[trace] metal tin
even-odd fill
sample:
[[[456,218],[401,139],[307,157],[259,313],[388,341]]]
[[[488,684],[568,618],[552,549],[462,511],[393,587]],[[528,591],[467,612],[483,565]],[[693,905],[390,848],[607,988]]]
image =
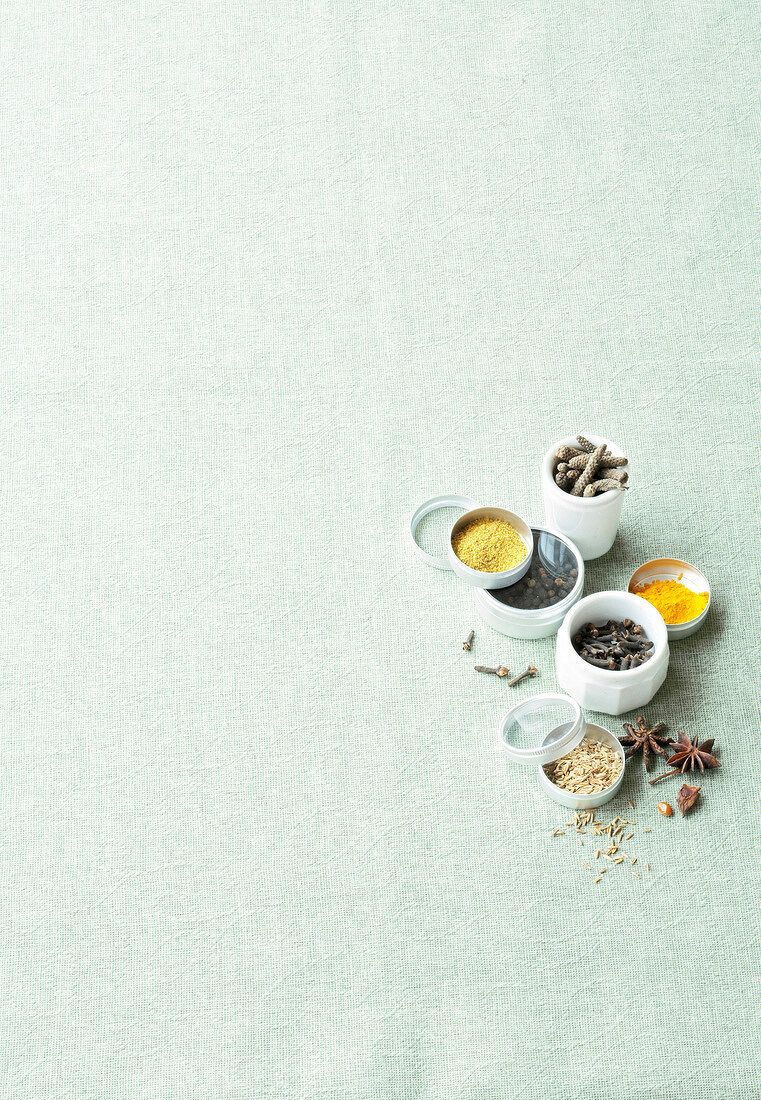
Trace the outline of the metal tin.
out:
[[[533,550],[533,538],[530,527],[524,519],[515,513],[499,507],[481,506],[469,498],[446,494],[429,499],[413,513],[409,526],[409,535],[415,552],[428,564],[437,568],[451,570],[469,585],[483,589],[498,589],[517,582],[529,569]],[[500,519],[510,524],[517,532],[526,547],[526,557],[512,569],[493,573],[474,570],[463,563],[457,556],[452,545],[452,537],[467,524],[483,518]],[[452,525],[447,542],[446,553],[440,558],[429,554],[422,549],[416,538],[417,527],[424,517],[437,510],[452,507],[462,508],[463,512]]]
[[[482,619],[499,632],[514,638],[533,639],[548,637],[556,633],[569,609],[575,605],[582,596],[584,583],[584,562],[580,552],[573,542],[556,529],[546,526],[532,524],[532,530],[534,547],[533,558],[537,558],[550,575],[559,576],[573,568],[578,572],[574,587],[563,599],[544,608],[532,609],[513,606],[508,602],[512,586],[499,590],[474,590],[474,605]]]
[[[702,612],[694,618],[683,623],[666,625],[669,641],[678,640],[689,636],[697,632],[706,620],[711,603],[711,590],[708,580],[701,571],[689,563],[678,559],[661,558],[648,561],[638,568],[629,580],[628,591],[636,594],[636,588],[657,580],[673,580],[681,583],[694,592],[708,592],[708,601]]]

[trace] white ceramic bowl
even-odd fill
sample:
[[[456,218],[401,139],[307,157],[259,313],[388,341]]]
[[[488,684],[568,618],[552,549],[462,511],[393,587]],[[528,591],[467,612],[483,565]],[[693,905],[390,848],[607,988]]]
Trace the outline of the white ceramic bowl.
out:
[[[604,555],[614,543],[626,490],[612,489],[591,498],[575,497],[559,488],[554,479],[555,453],[562,444],[579,447],[576,438],[570,436],[556,442],[547,452],[541,466],[541,482],[547,523],[569,537],[579,549],[585,561]],[[605,441],[613,456],[623,456],[623,451],[612,442],[593,435],[586,435],[590,442],[598,445]]]
[[[558,787],[547,777],[543,767],[539,767],[539,785],[546,794],[557,803],[575,810],[592,809],[603,805],[612,799],[619,792],[624,780],[626,762],[624,748],[615,736],[604,727],[587,722],[584,735],[590,739],[607,744],[619,755],[622,763],[621,771],[614,783],[597,794],[589,795],[577,795]]]
[[[533,535],[529,526],[524,519],[512,512],[498,507],[478,507],[466,512],[455,521],[450,533],[447,552],[448,560],[452,569],[459,577],[472,586],[484,589],[492,589],[503,588],[515,583],[529,570],[533,548]],[[480,519],[496,519],[505,521],[515,529],[526,547],[527,552],[525,558],[517,565],[509,570],[490,573],[475,570],[469,567],[458,558],[451,543],[456,534],[471,523]]]
[[[569,610],[558,632],[556,650],[556,670],[560,686],[582,706],[588,709],[615,715],[643,707],[652,699],[665,680],[669,659],[669,648],[666,624],[658,611],[642,597],[627,592],[607,591],[585,597]],[[651,659],[637,668],[621,671],[602,669],[588,663],[573,648],[572,637],[586,622],[603,623],[609,619],[620,620],[628,618],[641,625],[649,639],[654,642]]]
[[[556,633],[567,612],[582,596],[584,580],[584,565],[582,556],[573,543],[559,532],[549,527],[531,524],[534,536],[534,554],[538,553],[542,533],[547,532],[560,540],[573,556],[578,574],[575,585],[565,598],[548,607],[539,609],[523,609],[509,606],[495,597],[491,591],[483,589],[474,589],[474,604],[481,618],[498,631],[510,637],[525,639],[536,639],[550,636]]]
[[[689,563],[676,559],[661,558],[652,560],[639,567],[631,577],[628,586],[629,593],[637,588],[657,580],[671,580],[678,581],[694,592],[708,592],[708,601],[703,611],[695,618],[679,624],[666,624],[669,642],[690,636],[699,630],[707,617],[711,601],[711,593],[710,586],[704,574]]]

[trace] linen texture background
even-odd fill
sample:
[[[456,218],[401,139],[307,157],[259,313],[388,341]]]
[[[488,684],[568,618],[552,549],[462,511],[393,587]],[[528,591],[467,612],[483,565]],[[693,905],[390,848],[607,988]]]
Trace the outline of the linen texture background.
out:
[[[759,137],[756,4],[732,3],[345,2],[9,3],[0,12],[4,209],[2,224],[2,767],[0,1096],[27,1100],[193,1099],[758,1100],[758,1047],[757,676],[757,310],[753,286]],[[636,804],[642,880],[616,867],[595,886],[575,836],[549,837],[567,815],[494,750],[495,726],[509,701],[554,686],[554,641],[512,642],[479,622],[466,587],[414,558],[404,528],[415,506],[438,492],[462,493],[543,519],[537,465],[555,438],[584,429],[611,438],[629,453],[632,483],[614,550],[588,567],[587,592],[623,586],[639,562],[669,553],[700,564],[713,584],[713,609],[701,634],[673,646],[669,679],[645,715],[701,737],[715,736],[723,768],[702,778],[703,802],[688,818],[657,819],[656,800],[676,802],[677,780],[649,788],[637,759],[612,814]],[[531,659],[541,678],[516,688],[472,672],[474,662],[523,668]]]

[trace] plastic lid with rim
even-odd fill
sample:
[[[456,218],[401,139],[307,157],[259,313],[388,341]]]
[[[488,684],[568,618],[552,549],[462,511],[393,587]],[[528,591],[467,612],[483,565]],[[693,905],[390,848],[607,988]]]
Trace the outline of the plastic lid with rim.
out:
[[[416,538],[416,530],[422,519],[433,512],[447,508],[461,508],[463,513],[479,507],[479,503],[467,497],[444,494],[430,499],[418,508],[413,514],[410,521],[409,532],[413,547],[418,554],[427,564],[440,569],[451,570],[452,568],[446,554],[439,558],[432,555],[423,550]]]
[[[500,745],[513,761],[531,765],[542,765],[569,753],[582,741],[586,725],[578,703],[567,695],[552,693],[545,693],[533,696],[518,703],[506,713],[500,723],[499,734]]]
[[[569,539],[553,529],[543,526],[531,525],[534,542],[533,554],[527,573],[517,582],[506,587],[486,591],[486,597],[503,605],[497,610],[508,615],[516,612],[520,615],[539,616],[568,606],[580,593],[584,580],[584,564],[580,553]],[[558,589],[552,582],[560,577],[565,584]],[[553,598],[547,602],[549,587]],[[570,574],[575,568],[577,574],[574,579]]]

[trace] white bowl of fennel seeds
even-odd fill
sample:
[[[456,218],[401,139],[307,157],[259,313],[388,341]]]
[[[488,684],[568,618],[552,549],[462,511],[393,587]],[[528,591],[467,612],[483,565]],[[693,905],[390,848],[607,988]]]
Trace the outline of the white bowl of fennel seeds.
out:
[[[625,754],[623,746],[610,731],[594,723],[587,723],[583,739],[571,752],[544,765],[539,768],[539,784],[548,796],[560,804],[575,810],[596,808],[610,801],[619,791],[623,783],[625,771]]]

